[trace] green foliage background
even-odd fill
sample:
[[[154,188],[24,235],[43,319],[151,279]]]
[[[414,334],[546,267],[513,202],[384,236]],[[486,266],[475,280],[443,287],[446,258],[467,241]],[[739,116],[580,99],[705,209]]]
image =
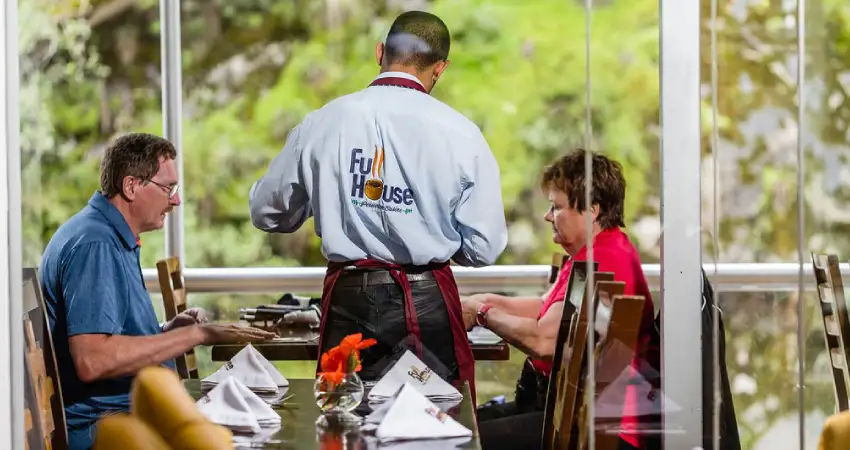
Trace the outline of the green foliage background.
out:
[[[558,0],[290,0],[182,0],[184,205],[187,267],[312,266],[325,264],[310,222],[294,235],[269,236],[252,228],[247,214],[247,191],[283,145],[288,131],[307,113],[334,98],[366,86],[375,74],[374,48],[397,13],[406,8],[424,8],[440,15],[453,31],[452,64],[433,93],[481,126],[502,169],[502,186],[511,238],[500,264],[544,264],[553,249],[543,215],[546,205],[536,183],[541,167],[562,152],[583,142],[586,101],[585,11],[581,2]],[[156,0],[20,0],[21,94],[25,265],[37,265],[43,247],[57,227],[80,208],[98,187],[97,168],[103,147],[110,138],[129,131],[161,132],[159,7]],[[709,148],[711,101],[708,1],[703,1],[703,78],[704,230],[709,230],[716,214],[719,224],[717,253],[721,262],[796,261],[796,106],[794,5],[776,0],[721,1],[718,29],[720,157],[714,159]],[[646,263],[658,262],[660,252],[659,41],[657,0],[598,0],[592,14],[590,106],[594,148],[622,161],[628,182],[626,221]],[[806,156],[806,244],[812,250],[850,254],[850,131],[850,4],[840,0],[807,1]],[[796,410],[796,296],[777,293],[724,293],[730,369],[735,378],[736,404],[746,448],[757,448],[772,426]],[[834,405],[819,320],[813,298],[807,298],[807,411],[830,414]],[[521,358],[515,350],[512,364],[478,363],[479,398],[510,392]],[[270,300],[275,296],[192,295],[192,303],[208,307],[217,319],[236,319],[236,308]],[[143,264],[150,268],[162,255],[163,233],[144,236]],[[281,366],[289,377],[310,376],[311,363],[288,363]],[[719,164],[719,203],[713,203],[712,166]],[[715,250],[710,232],[702,232],[707,263]],[[205,372],[216,368],[201,352]]]

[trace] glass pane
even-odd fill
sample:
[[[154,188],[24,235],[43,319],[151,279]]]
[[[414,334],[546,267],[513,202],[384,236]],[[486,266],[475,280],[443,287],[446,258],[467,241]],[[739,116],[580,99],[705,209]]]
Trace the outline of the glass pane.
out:
[[[304,2],[302,7],[254,2],[224,3],[182,2],[182,21],[184,112],[183,131],[187,267],[272,266],[324,266],[311,219],[295,233],[268,235],[252,227],[245,196],[285,143],[287,133],[309,113],[335,98],[364,88],[378,72],[373,49],[402,7],[375,8],[370,2]],[[561,153],[582,143],[584,115],[584,31],[583,8],[578,2],[546,1],[524,4],[496,1],[457,2],[437,1],[424,8],[439,15],[453,32],[451,65],[432,94],[461,112],[481,127],[501,167],[503,192],[510,233],[509,247],[500,260],[504,264],[547,264],[557,247],[543,237],[550,229],[542,219],[547,200],[537,185],[539,170]],[[640,247],[650,255],[658,249],[657,202],[657,171],[653,166],[657,145],[652,129],[657,121],[657,76],[652,65],[657,58],[657,38],[651,31],[657,7],[646,1],[636,15],[627,6],[611,5],[608,23],[615,23],[610,41],[630,49],[622,54],[605,56],[599,69],[621,68],[620,56],[630,63],[629,78],[617,79],[612,69],[600,94],[600,119],[605,121],[605,142],[627,167],[631,199],[648,199],[627,203],[627,216],[648,237],[640,239]],[[628,100],[620,94],[630,88],[640,92],[640,101]],[[642,31],[642,39],[634,40],[618,26]],[[332,32],[325,26],[330,20],[339,26]]]
[[[848,176],[850,169],[850,48],[846,44],[850,38],[850,7],[846,2],[826,0],[806,0],[806,42],[805,55],[806,67],[805,116],[806,149],[809,157],[806,168],[806,207],[808,216],[807,227],[810,251],[837,253],[842,262],[850,260],[850,237],[846,231],[850,225],[850,216],[846,213],[850,199],[850,182]]]
[[[161,125],[159,77],[160,53],[157,3],[151,1],[135,2],[119,8],[100,2],[58,2],[43,0],[19,1],[19,40],[21,79],[20,102],[21,121],[22,205],[24,267],[38,266],[44,246],[58,227],[87,204],[88,200],[99,187],[99,165],[104,147],[111,138],[124,133],[143,131],[159,133]],[[162,255],[163,233],[158,231],[143,235],[143,266],[151,266]]]
[[[765,292],[725,292],[720,294],[720,304],[723,309],[727,335],[726,350],[728,369],[743,448],[758,450],[776,449],[795,450],[799,448],[798,428],[797,369],[797,292]],[[821,428],[825,420],[836,409],[829,359],[824,342],[823,328],[816,294],[808,291],[805,298],[806,310],[806,391],[807,395],[805,437],[807,450],[817,448]]]
[[[583,92],[576,102],[589,109],[592,134],[585,146],[621,166],[625,185],[624,197],[611,189],[619,183],[611,176],[614,172],[599,161],[592,162],[592,173],[585,172],[585,181],[592,180],[593,204],[600,208],[592,226],[594,251],[586,256],[598,263],[599,272],[612,272],[614,281],[625,283],[621,288],[626,296],[641,296],[644,303],[627,317],[621,314],[632,299],[603,294],[605,284],[595,279],[600,304],[589,319],[595,323],[598,336],[588,335],[602,352],[597,356],[588,351],[587,358],[595,358],[596,363],[588,374],[585,389],[594,389],[593,410],[595,421],[592,445],[596,448],[612,448],[618,441],[642,448],[657,448],[666,430],[662,427],[660,411],[675,403],[663,390],[661,368],[661,338],[655,319],[661,307],[661,298],[658,292],[650,292],[645,282],[646,274],[634,269],[637,263],[661,264],[661,155],[660,150],[659,1],[639,1],[592,2],[592,11],[586,11],[590,16],[589,45],[590,70],[585,89],[590,89],[589,106]],[[610,218],[619,217],[615,200],[622,200],[622,225]],[[628,343],[630,327],[638,330],[632,333],[636,347]],[[584,70],[579,63],[570,72]],[[636,356],[631,348],[638,348]]]
[[[185,245],[187,267],[322,266],[326,263],[319,250],[319,239],[315,236],[311,220],[293,235],[269,235],[253,227],[249,218],[248,197],[249,190],[284,144],[288,133],[305,115],[333,98],[363,87],[376,70],[371,55],[378,35],[362,29],[372,17],[372,8],[354,9],[355,3],[326,2],[223,2],[185,1],[181,3],[183,62],[183,138]],[[339,14],[347,17],[334,34],[325,26]],[[333,49],[329,47],[355,35],[359,45]]]
[[[802,132],[805,152],[805,230],[803,238],[803,263],[810,263],[810,252],[833,252],[846,261],[849,246],[842,230],[850,219],[840,212],[847,200],[841,174],[847,172],[847,102],[848,52],[839,43],[847,33],[846,6],[823,0],[806,1],[806,35],[803,127],[797,119],[797,68],[798,58],[796,2],[747,2],[719,1],[717,59],[719,75],[717,81],[719,146],[712,152],[712,105],[710,27],[710,1],[703,0],[703,136],[704,168],[703,175],[704,261],[724,263],[772,262],[797,263],[798,258],[797,147],[797,135]],[[822,424],[835,407],[829,363],[823,337],[823,326],[813,286],[807,287],[803,315],[798,315],[798,292],[724,293],[721,298],[726,327],[728,365],[743,448],[799,448],[800,412],[804,411],[804,448],[816,448]],[[798,324],[804,330],[805,402],[801,405],[798,396],[798,364],[801,352],[797,342]],[[791,269],[785,285],[797,285],[796,269]],[[814,280],[809,269],[803,274],[807,284]],[[715,219],[720,227],[716,236],[712,231]]]
[[[805,134],[806,166],[806,251],[804,255],[809,263],[809,252],[836,254],[840,262],[845,263],[850,259],[850,239],[847,232],[850,218],[846,213],[850,200],[848,176],[850,172],[850,80],[850,48],[846,44],[850,35],[850,6],[846,2],[826,0],[807,0],[805,4],[806,26],[805,67],[806,71],[803,128]],[[806,305],[812,305],[806,316],[806,395],[805,399],[806,421],[806,448],[815,448],[818,442],[820,429],[827,417],[837,412],[830,360],[824,341],[821,310],[817,306],[817,293],[812,286]],[[850,281],[850,272],[843,270],[844,289]],[[813,273],[805,273],[806,278],[813,279]]]

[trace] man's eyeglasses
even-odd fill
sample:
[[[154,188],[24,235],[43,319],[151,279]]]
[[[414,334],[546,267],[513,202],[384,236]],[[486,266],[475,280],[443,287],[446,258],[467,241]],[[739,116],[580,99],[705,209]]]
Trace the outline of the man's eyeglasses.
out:
[[[169,199],[173,198],[177,193],[179,189],[179,183],[175,183],[172,185],[165,185],[157,182],[153,180],[146,180],[164,189],[167,193]]]

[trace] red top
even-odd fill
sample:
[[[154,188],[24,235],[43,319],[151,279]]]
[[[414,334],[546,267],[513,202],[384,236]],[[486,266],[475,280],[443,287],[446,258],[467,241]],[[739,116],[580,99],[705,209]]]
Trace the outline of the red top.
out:
[[[598,272],[613,272],[615,281],[625,282],[625,295],[642,295],[645,299],[640,336],[635,358],[632,362],[632,371],[633,377],[641,359],[646,361],[654,369],[660,369],[660,350],[652,340],[654,325],[654,309],[652,299],[642,268],[638,252],[625,234],[618,227],[601,231],[594,239],[593,250],[594,261],[598,262]],[[563,267],[555,284],[549,295],[544,301],[539,317],[543,316],[554,303],[564,301],[572,261],[587,261],[587,247],[582,247]],[[621,425],[624,430],[635,430],[640,418],[636,415],[638,408],[638,398],[637,389],[630,386],[627,390]],[[641,448],[639,435],[629,432],[619,436],[635,447]],[[551,371],[552,363],[540,360],[532,360],[532,364],[543,373],[547,374]],[[650,380],[657,388],[661,380]]]

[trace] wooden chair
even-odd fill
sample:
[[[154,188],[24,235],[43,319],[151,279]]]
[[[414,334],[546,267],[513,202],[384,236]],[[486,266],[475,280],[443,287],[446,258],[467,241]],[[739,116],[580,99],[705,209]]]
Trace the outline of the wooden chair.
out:
[[[166,320],[171,320],[179,314],[187,309],[188,303],[186,290],[180,262],[178,257],[170,257],[157,262],[158,279],[162,297]],[[195,353],[193,349],[175,359],[177,371],[181,379],[198,379],[199,375]]]
[[[848,396],[848,387],[850,387],[850,338],[850,319],[844,293],[844,289],[839,267],[839,261],[837,255],[829,255],[812,253],[812,260],[824,327],[826,346],[830,354],[836,401],[838,411],[847,411],[850,407],[850,396]]]
[[[560,272],[570,258],[569,255],[557,252],[552,254],[552,259],[550,267],[550,272],[548,282],[551,285],[555,283],[557,279]]]
[[[587,276],[587,263],[571,264],[570,272],[565,293],[564,304],[560,324],[558,337],[554,354],[552,369],[550,375],[548,391],[551,392],[557,388],[555,380],[556,376],[563,368],[562,362],[558,355],[562,355],[564,346],[568,344],[568,340],[574,325],[572,319],[576,310],[575,305],[582,303],[586,294]],[[547,403],[544,418],[552,417],[554,410],[554,404],[550,405]],[[598,263],[594,263],[594,270],[598,267]]]
[[[577,426],[578,430],[577,448],[583,450],[589,448],[587,406],[591,401],[596,405],[594,417],[594,450],[616,450],[620,445],[618,433],[614,431],[620,428],[623,405],[617,400],[626,398],[628,382],[623,382],[622,376],[629,373],[634,356],[634,351],[639,339],[640,325],[645,299],[641,296],[614,295],[610,300],[610,305],[606,305],[607,289],[599,289],[599,300],[598,308],[608,308],[610,312],[610,320],[602,325],[597,321],[597,332],[600,328],[607,329],[604,337],[596,345],[596,352],[594,356],[595,371],[593,397],[590,397],[590,379],[578,384],[584,388]],[[614,401],[599,401],[603,395]]]
[[[543,449],[586,449],[588,441],[587,402],[597,400],[588,398],[590,390],[586,389],[588,364],[593,364],[600,376],[596,377],[595,398],[605,391],[615,398],[625,398],[626,383],[613,384],[617,377],[628,369],[634,356],[634,349],[637,342],[644,299],[636,296],[624,296],[625,283],[613,281],[613,274],[596,272],[593,302],[587,302],[585,295],[578,311],[572,314],[569,327],[562,318],[551,377],[544,418]],[[616,449],[619,445],[617,434],[604,432],[606,423],[619,427],[620,417],[618,413],[613,417],[595,418],[595,449]],[[610,310],[610,320],[606,322],[603,315],[596,315],[595,324],[591,325],[589,321],[589,311],[590,307]],[[589,333],[599,331],[605,337],[595,344],[595,351],[589,356],[587,350]]]
[[[569,277],[564,300],[564,309],[562,314],[549,382],[546,406],[544,413],[544,447],[554,440],[556,432],[552,426],[554,417],[559,414],[554,401],[549,401],[553,394],[561,390],[562,380],[567,369],[563,359],[565,345],[568,349],[572,343],[571,338],[578,323],[575,319],[576,306],[581,306],[586,298],[588,277],[587,273],[588,265],[582,261],[578,261],[571,265]],[[595,272],[594,277],[597,282],[601,279],[613,279],[613,274]],[[593,263],[592,268],[596,270],[599,263]]]
[[[23,324],[25,336],[25,371],[24,384],[26,444],[26,449],[62,450],[67,449],[67,429],[58,367],[40,285],[35,268],[23,268]]]
[[[566,344],[562,346],[559,354],[556,349],[553,367],[550,377],[550,388],[547,395],[546,410],[544,414],[544,433],[543,440],[544,448],[549,450],[575,448],[577,441],[573,438],[578,429],[578,416],[582,402],[581,398],[583,390],[582,386],[587,369],[587,345],[588,333],[595,328],[589,324],[589,308],[598,306],[598,290],[605,290],[609,297],[622,294],[626,285],[622,282],[598,281],[594,293],[594,301],[587,301],[586,296],[577,311],[571,315],[571,323],[565,337],[562,333],[565,329],[563,321],[559,333],[559,343],[564,338]]]

